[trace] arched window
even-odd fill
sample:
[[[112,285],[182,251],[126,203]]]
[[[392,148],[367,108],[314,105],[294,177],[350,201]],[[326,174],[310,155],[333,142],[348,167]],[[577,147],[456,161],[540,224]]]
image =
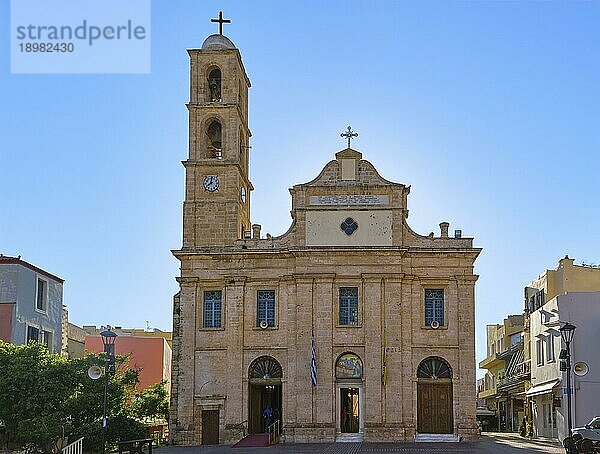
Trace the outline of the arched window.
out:
[[[417,369],[417,378],[434,379],[434,380],[441,379],[452,379],[452,371],[450,365],[443,358],[431,356],[425,359],[420,363]]]
[[[266,355],[258,358],[254,360],[251,364],[249,368],[249,379],[262,379],[266,380],[273,379],[282,379],[282,370],[281,366],[278,361],[271,357]]]
[[[353,353],[344,353],[337,359],[336,364],[336,378],[349,379],[362,379],[363,373],[363,365],[361,360],[358,356]]]
[[[211,70],[208,76],[208,86],[209,102],[218,102],[222,100],[221,93],[221,70],[218,68],[216,68]]]
[[[221,124],[215,120],[210,123],[206,133],[207,137],[207,148],[209,156],[214,157],[221,159],[222,155],[222,131]]]

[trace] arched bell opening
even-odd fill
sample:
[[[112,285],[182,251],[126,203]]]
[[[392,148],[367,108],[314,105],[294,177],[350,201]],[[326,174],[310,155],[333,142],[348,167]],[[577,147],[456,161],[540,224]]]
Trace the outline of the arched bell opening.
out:
[[[450,434],[454,432],[453,421],[453,402],[452,369],[447,361],[440,357],[433,356],[423,359],[417,368],[417,432],[421,433],[442,434]]]
[[[222,101],[221,88],[221,70],[218,68],[214,68],[209,71],[208,77],[208,102],[218,102]]]
[[[270,425],[279,419],[280,423],[279,427],[281,431],[282,411],[282,379],[283,375],[281,366],[275,358],[265,355],[255,359],[250,365],[248,374],[249,392],[249,412],[248,425],[249,433],[265,433]]]
[[[206,143],[207,155],[209,158],[213,158],[222,159],[222,129],[221,124],[218,120],[213,120],[209,125],[206,131]]]

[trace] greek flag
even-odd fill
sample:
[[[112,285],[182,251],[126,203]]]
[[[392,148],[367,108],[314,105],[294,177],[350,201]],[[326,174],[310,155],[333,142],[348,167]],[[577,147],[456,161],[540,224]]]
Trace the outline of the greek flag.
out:
[[[312,386],[316,386],[317,384],[317,377],[316,360],[315,347],[314,338],[314,334],[311,338],[311,372],[310,370],[311,376],[311,380]]]

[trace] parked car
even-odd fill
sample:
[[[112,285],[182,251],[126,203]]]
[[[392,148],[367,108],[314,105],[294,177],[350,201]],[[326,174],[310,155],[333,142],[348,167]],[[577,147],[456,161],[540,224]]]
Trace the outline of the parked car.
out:
[[[600,416],[598,416],[593,418],[590,422],[583,427],[574,428],[572,438],[579,453],[596,453],[600,452]]]

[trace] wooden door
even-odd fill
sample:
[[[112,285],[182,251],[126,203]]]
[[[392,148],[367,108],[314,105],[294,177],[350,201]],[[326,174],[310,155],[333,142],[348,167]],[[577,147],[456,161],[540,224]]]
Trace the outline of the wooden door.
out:
[[[453,433],[453,416],[452,393],[452,382],[441,382],[433,383],[419,382],[417,385],[417,431],[420,433]]]
[[[263,404],[262,401],[262,387],[257,385],[250,384],[249,401],[249,422],[248,426],[250,434],[261,433],[263,432],[262,409]]]
[[[212,445],[219,444],[219,410],[202,410],[202,445]]]

